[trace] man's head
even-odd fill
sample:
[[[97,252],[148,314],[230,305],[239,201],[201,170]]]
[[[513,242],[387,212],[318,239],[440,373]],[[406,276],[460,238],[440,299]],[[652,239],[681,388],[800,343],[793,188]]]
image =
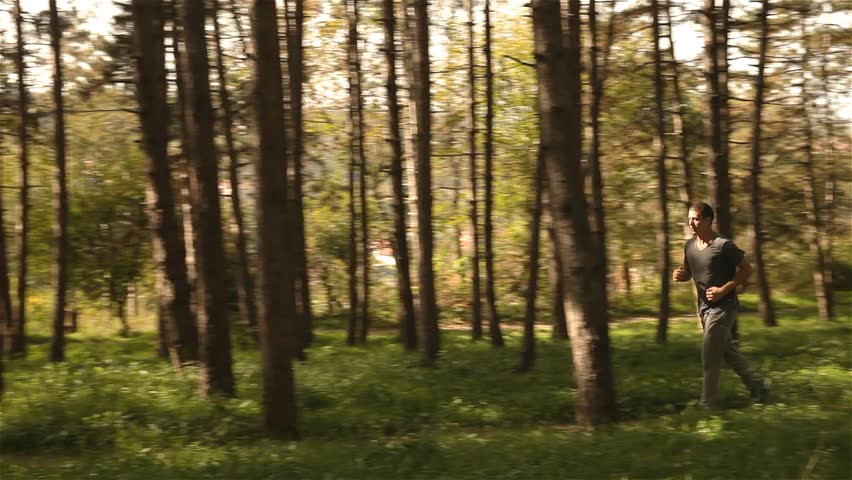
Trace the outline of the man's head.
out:
[[[688,214],[688,220],[689,226],[693,234],[703,237],[708,236],[712,231],[712,224],[714,217],[714,212],[711,206],[704,202],[697,202],[690,206]]]

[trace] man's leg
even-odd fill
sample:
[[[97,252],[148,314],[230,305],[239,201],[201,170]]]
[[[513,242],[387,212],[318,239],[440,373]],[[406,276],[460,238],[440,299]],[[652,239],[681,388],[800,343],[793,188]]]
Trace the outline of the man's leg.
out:
[[[724,351],[724,359],[738,375],[753,397],[760,399],[763,393],[764,383],[763,379],[753,371],[744,355],[739,351],[736,342],[729,342]],[[734,324],[736,323],[737,309],[737,305],[733,305],[727,315],[733,320]]]
[[[727,349],[731,342],[731,319],[727,317],[725,309],[714,307],[706,310],[702,313],[702,320],[704,331],[702,350],[703,376],[703,390],[701,400],[701,405],[710,406],[715,403],[718,389],[721,365]]]

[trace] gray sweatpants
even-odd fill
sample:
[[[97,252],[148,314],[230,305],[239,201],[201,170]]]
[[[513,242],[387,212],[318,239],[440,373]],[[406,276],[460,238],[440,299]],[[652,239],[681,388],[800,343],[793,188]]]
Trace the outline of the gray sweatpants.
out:
[[[716,403],[720,376],[721,365],[723,358],[737,374],[753,396],[758,396],[764,381],[751,369],[746,359],[740,352],[732,339],[732,328],[736,319],[738,305],[737,301],[727,302],[723,305],[703,308],[700,313],[702,326],[704,333],[702,351],[702,359],[704,372],[701,404],[710,405]]]

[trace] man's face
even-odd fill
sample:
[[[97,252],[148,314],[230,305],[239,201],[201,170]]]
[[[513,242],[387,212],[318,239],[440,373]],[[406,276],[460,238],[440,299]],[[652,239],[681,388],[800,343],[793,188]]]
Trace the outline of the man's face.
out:
[[[688,215],[688,222],[691,232],[696,235],[699,235],[707,233],[712,230],[712,220],[708,217],[702,217],[700,211],[689,210]]]

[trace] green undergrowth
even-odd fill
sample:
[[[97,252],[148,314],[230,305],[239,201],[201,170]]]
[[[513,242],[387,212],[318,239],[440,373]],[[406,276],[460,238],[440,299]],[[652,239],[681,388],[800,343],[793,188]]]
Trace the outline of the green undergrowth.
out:
[[[467,331],[444,331],[441,354],[437,367],[423,368],[417,355],[402,351],[391,334],[373,334],[367,346],[347,347],[340,331],[321,331],[296,371],[301,441],[267,439],[258,430],[261,373],[257,348],[236,341],[234,370],[238,387],[237,398],[207,400],[198,395],[196,370],[177,374],[154,354],[154,337],[148,333],[125,338],[70,335],[67,364],[48,364],[46,339],[35,337],[27,358],[5,361],[7,390],[0,404],[0,479],[210,479],[357,478],[571,478],[588,479],[657,478],[850,479],[852,399],[849,317],[828,324],[817,320],[812,309],[779,315],[779,328],[763,328],[754,314],[742,315],[741,347],[757,369],[773,379],[773,403],[755,406],[734,375],[726,370],[722,380],[723,408],[712,412],[691,408],[700,391],[700,333],[694,320],[673,321],[667,345],[655,344],[655,322],[615,322],[611,331],[620,421],[590,433],[574,426],[574,388],[569,344],[538,331],[537,364],[529,374],[517,374],[521,332],[506,328],[507,347],[495,350],[486,342],[470,343]]]

